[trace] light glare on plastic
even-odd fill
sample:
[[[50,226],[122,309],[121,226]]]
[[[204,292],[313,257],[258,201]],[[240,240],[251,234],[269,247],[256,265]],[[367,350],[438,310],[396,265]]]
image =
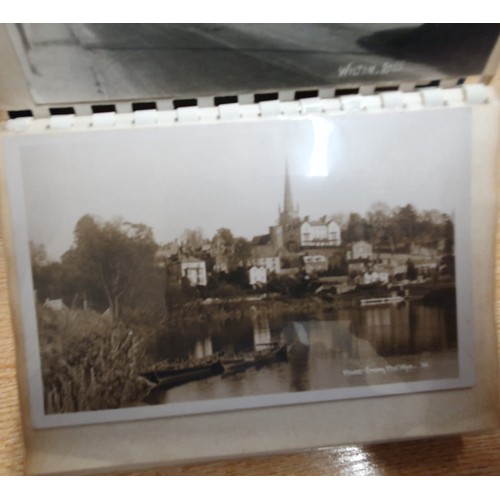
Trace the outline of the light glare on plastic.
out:
[[[333,128],[333,123],[323,117],[313,117],[311,121],[313,129],[313,141],[311,154],[309,160],[308,176],[326,177],[329,174],[328,169],[328,150],[329,142]]]

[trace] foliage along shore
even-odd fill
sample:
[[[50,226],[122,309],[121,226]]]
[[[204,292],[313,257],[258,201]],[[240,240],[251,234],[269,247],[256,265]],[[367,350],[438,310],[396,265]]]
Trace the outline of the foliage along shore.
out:
[[[127,406],[143,398],[150,388],[136,376],[152,362],[148,351],[155,337],[149,329],[131,328],[113,324],[95,311],[85,310],[74,310],[54,311],[44,307],[38,307],[39,339],[41,354],[45,410],[47,414],[112,409]]]

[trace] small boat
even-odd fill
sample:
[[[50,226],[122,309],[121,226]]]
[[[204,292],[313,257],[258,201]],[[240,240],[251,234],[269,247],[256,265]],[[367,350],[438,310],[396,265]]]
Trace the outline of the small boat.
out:
[[[360,304],[361,302],[361,306],[371,306],[391,304],[397,304],[402,302],[406,299],[405,298],[400,296],[393,296],[389,297],[385,297],[366,299],[361,299]]]
[[[181,368],[170,368],[162,370],[157,370],[141,373],[140,376],[149,382],[155,384],[156,388],[169,389],[192,381],[199,380],[213,376],[222,374],[224,372],[224,368],[220,360],[215,361],[198,365]]]
[[[267,344],[270,347],[260,350],[254,351],[233,357],[223,357],[221,360],[224,370],[223,376],[230,375],[241,372],[253,367],[257,368],[257,369],[275,362],[282,362],[287,361],[288,357],[287,350],[287,345]]]

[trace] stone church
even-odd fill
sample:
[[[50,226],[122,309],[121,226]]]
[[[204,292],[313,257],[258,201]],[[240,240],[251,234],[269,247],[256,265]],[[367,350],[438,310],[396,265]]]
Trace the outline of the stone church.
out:
[[[308,217],[300,218],[298,205],[294,205],[288,166],[285,172],[285,184],[283,210],[280,209],[279,214],[278,224],[274,226],[270,227],[270,241],[274,251],[278,254],[294,254],[302,251],[308,249],[337,247],[341,245],[341,231],[339,225],[332,219],[325,216],[318,220],[312,220]]]

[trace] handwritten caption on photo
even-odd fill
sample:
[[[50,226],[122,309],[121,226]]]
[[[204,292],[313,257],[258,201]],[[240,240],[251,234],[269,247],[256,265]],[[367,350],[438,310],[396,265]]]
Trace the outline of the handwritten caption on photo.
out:
[[[364,76],[385,75],[399,73],[403,71],[405,65],[404,61],[398,61],[384,62],[380,64],[357,64],[351,61],[349,63],[338,68],[338,76],[341,78],[345,78],[359,76]]]

